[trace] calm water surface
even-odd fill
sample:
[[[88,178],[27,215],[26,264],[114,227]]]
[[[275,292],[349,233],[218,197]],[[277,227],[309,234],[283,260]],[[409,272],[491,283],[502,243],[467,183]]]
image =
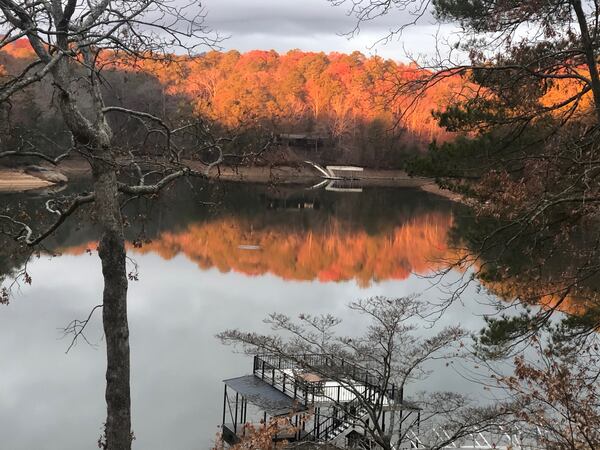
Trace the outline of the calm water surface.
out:
[[[271,312],[298,313],[332,313],[345,318],[339,330],[351,334],[365,325],[345,308],[349,301],[373,295],[398,296],[420,293],[424,299],[436,301],[448,296],[444,285],[434,285],[427,275],[443,267],[441,260],[454,256],[447,237],[461,211],[459,207],[442,198],[413,189],[366,189],[361,193],[308,191],[301,187],[280,189],[236,184],[211,186],[179,186],[164,194],[159,202],[131,204],[128,210],[130,240],[146,242],[140,249],[131,243],[129,255],[139,268],[139,280],[130,283],[129,312],[131,346],[134,447],[141,449],[208,449],[214,442],[222,406],[222,380],[251,372],[251,360],[219,344],[213,335],[226,328],[263,329],[262,319]],[[49,248],[62,256],[52,258],[45,253],[28,265],[34,284],[22,286],[8,306],[0,307],[0,450],[54,449],[59,450],[94,449],[105,417],[104,390],[105,359],[100,317],[96,314],[86,335],[91,345],[81,342],[66,355],[70,340],[60,330],[74,319],[83,319],[101,299],[102,283],[100,264],[95,251],[93,224],[86,223],[91,214],[83,214],[80,221],[62,229]],[[473,284],[443,317],[440,324],[458,324],[475,330],[480,329],[487,296]],[[468,385],[451,370],[435,370],[427,384],[429,388],[468,391]],[[27,209],[42,204],[39,199],[12,195],[0,199]],[[444,281],[452,282],[465,274],[453,272]]]

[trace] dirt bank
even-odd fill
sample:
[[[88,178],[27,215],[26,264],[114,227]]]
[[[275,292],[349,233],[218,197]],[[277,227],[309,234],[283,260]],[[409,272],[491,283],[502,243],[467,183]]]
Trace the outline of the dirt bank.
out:
[[[232,167],[224,166],[212,168],[209,174],[211,178],[237,182],[270,183],[279,184],[318,184],[324,180],[315,169],[307,165],[306,166],[244,167]],[[351,183],[362,186],[401,187],[408,187],[419,188],[425,191],[448,198],[454,201],[461,201],[461,197],[454,193],[440,188],[430,178],[412,177],[400,170],[388,170],[366,169],[356,175],[357,180]],[[0,169],[0,192],[21,192],[29,190],[45,188],[53,184],[29,175],[18,169]],[[61,162],[55,169],[65,174],[70,180],[84,179],[91,176],[89,165],[83,160],[75,159]],[[201,164],[194,162],[188,162],[189,166],[195,170],[202,171],[206,168]]]
[[[15,169],[0,169],[0,193],[11,192],[21,192],[31,190],[47,188],[53,185],[54,183],[46,181],[31,175],[26,174],[24,171]]]

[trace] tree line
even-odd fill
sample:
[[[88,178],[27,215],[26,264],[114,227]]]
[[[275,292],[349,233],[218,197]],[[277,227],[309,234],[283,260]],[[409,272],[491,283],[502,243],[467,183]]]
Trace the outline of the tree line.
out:
[[[322,137],[327,145],[315,156],[371,165],[399,165],[405,154],[423,151],[432,140],[445,141],[453,135],[439,125],[432,113],[444,109],[464,82],[458,77],[445,79],[416,101],[414,95],[395,93],[398,82],[422,77],[424,71],[414,66],[356,52],[352,54],[293,51],[282,54],[272,51],[255,50],[243,53],[233,50],[228,52],[210,51],[194,57],[171,55],[166,59],[142,59],[110,51],[99,54],[103,77],[110,86],[105,95],[108,103],[135,109],[144,109],[175,123],[194,117],[209,121],[213,126],[231,133],[250,132],[309,135]],[[13,128],[37,129],[46,136],[53,135],[58,139],[57,130],[68,137],[57,115],[55,103],[44,82],[19,93],[27,101],[18,103],[12,113]],[[5,46],[0,53],[0,77],[9,80],[25,68],[35,57],[28,42],[22,39]],[[123,117],[112,117],[111,121],[118,121],[117,128],[125,126]],[[128,134],[141,139],[132,127],[127,127]],[[4,142],[4,147],[15,146],[15,141]]]

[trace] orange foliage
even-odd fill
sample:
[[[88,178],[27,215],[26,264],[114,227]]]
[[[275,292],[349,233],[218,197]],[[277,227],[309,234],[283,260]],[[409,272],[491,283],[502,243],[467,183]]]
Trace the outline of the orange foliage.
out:
[[[358,128],[375,124],[377,129],[389,130],[397,124],[424,141],[447,138],[450,134],[439,128],[431,113],[448,105],[450,99],[464,84],[460,77],[450,77],[432,87],[417,103],[410,95],[396,95],[398,81],[414,79],[429,74],[419,69],[375,56],[367,58],[358,51],[350,54],[305,52],[293,50],[281,55],[274,51],[253,50],[242,54],[236,51],[220,52],[212,51],[197,57],[170,55],[167,62],[153,59],[135,59],[106,50],[100,53],[98,63],[105,70],[133,71],[147,73],[158,78],[168,94],[185,96],[191,103],[196,113],[209,118],[227,127],[266,126],[279,132],[310,131],[326,133],[335,138],[354,137]],[[27,40],[20,39],[4,47],[1,52],[16,58],[33,58],[34,54]],[[410,104],[411,114],[403,114]]]
[[[576,316],[580,316],[588,312],[590,308],[596,307],[597,301],[592,298],[596,295],[591,292],[586,292],[583,289],[564,295],[567,287],[561,285],[560,281],[554,283],[534,282],[530,280],[524,281],[512,278],[507,280],[491,282],[489,281],[482,281],[482,283],[490,292],[504,300],[509,302],[517,299],[526,303],[536,304],[548,309],[554,309],[567,314]]]
[[[134,59],[109,51],[101,52],[98,64],[107,69],[143,72],[157,77],[169,95],[184,95],[191,102],[196,113],[209,118],[227,127],[267,126],[281,132],[294,131],[315,131],[339,138],[354,135],[358,126],[367,126],[374,123],[384,125],[384,130],[399,125],[424,141],[449,139],[451,134],[440,128],[431,112],[445,109],[457,95],[469,95],[464,89],[469,86],[460,75],[446,77],[434,84],[417,99],[409,94],[398,94],[398,83],[430,76],[430,73],[414,66],[383,59],[377,56],[367,57],[356,51],[351,54],[291,51],[281,55],[274,51],[255,50],[243,53],[234,50],[226,52],[211,51],[196,57],[170,55],[168,60]],[[540,101],[541,106],[552,107],[581,92],[584,86],[576,79],[554,79]],[[1,52],[14,58],[27,59],[35,55],[27,39],[20,39],[4,47]],[[582,113],[589,110],[593,98],[589,92],[582,97],[575,111]],[[563,113],[573,105],[569,104],[556,112]],[[586,71],[582,66],[579,75],[586,77]]]
[[[294,438],[294,435],[299,431],[299,427],[292,424],[294,420],[294,414],[284,417],[275,417],[271,418],[266,422],[261,421],[259,424],[247,423],[240,426],[241,430],[238,442],[230,446],[226,446],[221,434],[218,434],[216,444],[212,450],[225,450],[225,448],[232,450],[279,450],[288,447],[289,443],[288,439]],[[308,418],[308,414],[302,414],[300,417],[300,423],[305,423]]]
[[[580,118],[585,117],[593,108],[593,97],[591,91],[584,94],[583,91],[589,87],[581,81],[574,79],[556,79],[552,84],[541,99],[540,103],[544,107],[549,108],[553,108],[571,98],[582,96],[576,103],[569,103],[563,107],[556,110],[555,114],[564,114],[574,107],[574,118]],[[589,78],[589,72],[584,67],[580,67],[577,71],[579,76]]]
[[[27,39],[19,39],[8,44],[2,48],[2,52],[5,53],[14,58],[30,58],[35,55],[33,50]]]
[[[232,270],[251,275],[274,274],[284,279],[301,280],[340,281],[355,279],[364,286],[373,281],[391,279],[404,279],[412,272],[426,273],[430,270],[434,260],[438,260],[447,253],[446,236],[452,222],[451,216],[431,213],[394,228],[389,233],[373,236],[362,230],[358,231],[347,230],[335,220],[331,220],[327,232],[290,232],[273,229],[255,230],[243,229],[235,219],[222,219],[211,223],[191,225],[185,231],[178,233],[165,233],[138,251],[157,253],[166,258],[182,253],[204,269],[215,267],[224,272]],[[239,248],[245,245],[259,246],[258,250]]]
[[[332,218],[321,231],[301,230],[286,230],[275,228],[254,229],[233,218],[223,218],[211,222],[191,224],[182,232],[165,232],[141,248],[130,247],[130,251],[138,253],[156,253],[166,260],[182,253],[203,269],[216,268],[222,272],[234,271],[253,276],[269,273],[288,280],[346,281],[355,279],[361,286],[368,286],[371,282],[395,279],[406,279],[412,272],[424,274],[442,266],[442,260],[451,256],[451,251],[447,245],[447,234],[453,222],[451,215],[440,213],[428,213],[412,219],[385,232],[370,234],[363,230],[353,230]],[[71,254],[81,253],[96,245],[86,245],[65,250]],[[243,246],[257,246],[255,250]]]
[[[393,95],[399,80],[415,79],[427,73],[418,69],[378,57],[367,58],[359,52],[349,54],[304,52],[293,50],[281,55],[274,51],[253,50],[243,54],[234,50],[226,52],[212,51],[194,58],[173,57],[173,61],[167,63],[149,60],[135,61],[112,59],[110,64],[121,70],[133,70],[150,73],[158,77],[168,93],[183,95],[191,100],[196,112],[229,127],[252,126],[258,124],[275,128],[281,131],[317,131],[337,137],[354,134],[356,126],[378,121],[390,127],[397,124],[426,139],[447,137],[448,133],[439,128],[431,112],[448,104],[450,98],[463,84],[459,77],[451,78],[437,84],[412,106],[410,115],[402,116],[403,111],[415,99],[405,96]]]

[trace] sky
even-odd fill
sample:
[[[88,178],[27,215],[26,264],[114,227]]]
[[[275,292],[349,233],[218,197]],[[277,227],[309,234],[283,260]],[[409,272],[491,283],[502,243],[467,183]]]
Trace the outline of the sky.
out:
[[[281,53],[294,49],[309,51],[342,52],[348,53],[357,50],[368,55],[376,54],[385,58],[404,61],[408,60],[410,56],[431,55],[435,46],[435,36],[437,32],[450,33],[452,28],[448,24],[439,29],[432,16],[428,14],[420,19],[417,25],[410,27],[399,37],[386,44],[377,42],[388,35],[390,30],[411,20],[411,15],[406,11],[397,11],[363,25],[359,35],[350,38],[343,35],[353,30],[357,19],[348,15],[349,3],[334,7],[326,0],[203,0],[203,5],[207,13],[206,24],[220,34],[228,37],[220,46],[225,50],[236,49],[242,51],[257,49],[269,50],[273,49]]]

